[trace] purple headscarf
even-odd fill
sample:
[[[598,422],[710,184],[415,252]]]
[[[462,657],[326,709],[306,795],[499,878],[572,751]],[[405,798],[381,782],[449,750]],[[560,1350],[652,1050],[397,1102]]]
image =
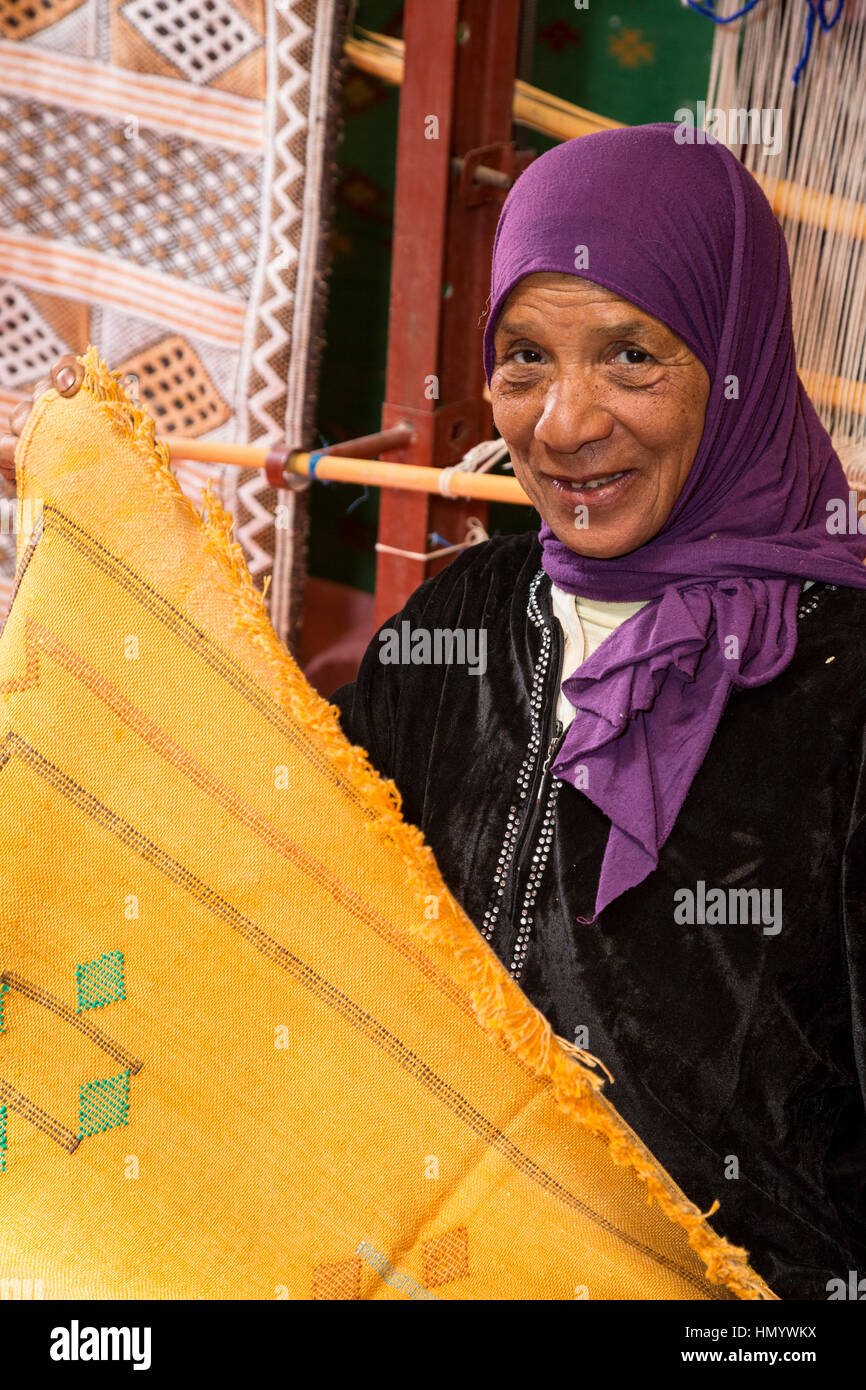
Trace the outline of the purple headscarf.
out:
[[[841,463],[797,375],[792,329],[788,258],[782,230],[756,180],[722,144],[677,144],[674,123],[604,131],[564,142],[535,160],[514,184],[502,209],[494,243],[490,311],[483,341],[488,383],[494,369],[494,328],[510,291],[526,276],[539,271],[575,274],[575,246],[588,247],[586,277],[659,319],[688,345],[707,369],[711,384],[701,442],[684,486],[662,530],[636,551],[618,558],[581,557],[542,524],[543,567],[555,584],[572,594],[605,601],[653,600],[616,629],[561,687],[577,711],[552,768],[557,776],[581,788],[612,822],[596,897],[595,914],[651,873],[712,739],[732,687],[767,684],[790,664],[797,643],[796,614],[801,585],[806,578],[866,589],[866,537],[828,534],[828,504],[850,493]],[[737,377],[739,398],[726,398],[726,378]]]

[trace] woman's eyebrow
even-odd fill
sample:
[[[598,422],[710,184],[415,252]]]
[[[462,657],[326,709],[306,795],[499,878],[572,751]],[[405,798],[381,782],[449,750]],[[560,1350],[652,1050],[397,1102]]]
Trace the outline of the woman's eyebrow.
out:
[[[506,318],[502,318],[497,326],[497,331],[507,334],[514,333],[530,335],[537,330],[538,325]]]
[[[611,324],[599,325],[589,331],[601,336],[630,336],[651,330],[653,326],[644,320],[630,319]]]
[[[630,336],[637,333],[652,331],[653,325],[644,320],[629,319],[610,324],[602,324],[592,327],[589,331],[598,336]],[[538,331],[539,325],[504,317],[499,323],[497,331],[507,334],[522,334],[531,336]]]

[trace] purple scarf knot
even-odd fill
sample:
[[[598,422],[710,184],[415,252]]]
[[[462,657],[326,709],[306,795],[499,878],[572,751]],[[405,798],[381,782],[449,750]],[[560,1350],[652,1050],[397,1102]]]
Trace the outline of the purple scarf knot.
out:
[[[770,680],[790,662],[795,643],[797,588],[780,579],[764,581],[739,579],[672,587],[625,622],[617,651],[605,651],[609,638],[562,684],[562,691],[577,710],[552,769],[556,776],[583,789],[611,821],[611,833],[598,887],[596,915],[622,890],[622,880],[639,883],[657,866],[658,847],[666,842],[734,686],[758,686]],[[661,725],[666,732],[662,745],[652,734]]]

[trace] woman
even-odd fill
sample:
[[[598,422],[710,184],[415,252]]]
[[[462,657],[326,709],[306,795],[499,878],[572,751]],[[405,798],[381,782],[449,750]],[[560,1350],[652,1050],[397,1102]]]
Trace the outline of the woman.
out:
[[[690,1197],[707,1209],[718,1198],[717,1230],[749,1250],[753,1265],[783,1299],[826,1299],[853,1270],[866,1277],[866,772],[863,755],[866,714],[866,539],[827,526],[849,503],[842,467],[796,375],[787,258],[782,234],[757,183],[722,145],[677,145],[670,123],[569,140],[536,160],[512,187],[497,228],[484,356],[496,425],[509,446],[516,475],[542,517],[542,529],[477,545],[419,588],[370,644],[355,682],[334,694],[345,732],[401,790],[406,818],[423,829],[449,885],[488,942],[558,1034],[592,1051],[614,1076],[607,1095]],[[396,665],[387,630],[484,632],[486,673],[462,664]]]

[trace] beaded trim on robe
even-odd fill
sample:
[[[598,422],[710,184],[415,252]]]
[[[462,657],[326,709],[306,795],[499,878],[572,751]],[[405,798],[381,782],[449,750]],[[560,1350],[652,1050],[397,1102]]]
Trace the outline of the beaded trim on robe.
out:
[[[813,612],[820,602],[822,595],[828,592],[834,592],[838,589],[837,585],[827,583],[820,589],[807,593],[801,592],[800,602],[797,613],[797,619],[801,620]]]
[[[541,647],[534,670],[530,696],[531,737],[527,751],[517,777],[515,798],[509,808],[504,838],[494,875],[492,892],[480,931],[489,943],[498,923],[500,910],[523,821],[532,814],[532,807],[527,805],[529,790],[543,740],[543,706],[552,642],[551,632],[538,605],[537,596],[538,585],[545,579],[545,572],[540,569],[531,583],[527,611],[532,624],[541,631]],[[526,888],[520,913],[520,928],[509,970],[512,977],[518,979],[527,953],[533,918],[535,901],[552,842],[556,798],[563,782],[553,777],[532,861],[533,865]]]
[[[493,887],[480,931],[482,936],[490,943],[497,924],[523,820],[533,809],[527,805],[528,792],[542,743],[543,701],[551,652],[551,632],[538,605],[537,588],[545,577],[545,570],[539,570],[531,583],[527,608],[528,617],[542,633],[540,652],[535,665],[530,696],[531,735],[528,748],[517,777],[515,798],[509,808],[504,838],[493,880]],[[520,912],[518,934],[508,970],[513,979],[519,980],[528,950],[534,918],[535,903],[553,839],[556,802],[563,781],[554,777],[551,782],[540,830],[532,855],[532,865]],[[816,610],[823,594],[837,590],[836,584],[825,584],[819,589],[801,596],[797,614],[798,622]]]

